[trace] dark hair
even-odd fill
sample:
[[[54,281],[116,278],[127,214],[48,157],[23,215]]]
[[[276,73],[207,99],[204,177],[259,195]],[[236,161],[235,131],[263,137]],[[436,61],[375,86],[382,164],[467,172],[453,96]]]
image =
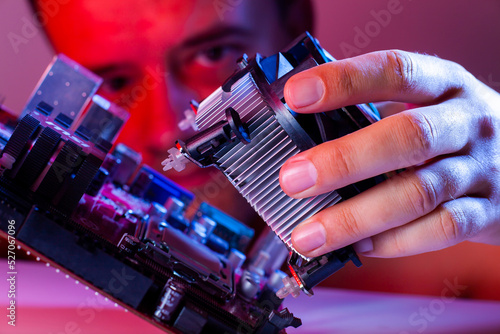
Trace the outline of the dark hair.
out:
[[[291,35],[294,38],[306,31],[308,31],[313,34],[314,32],[314,17],[313,6],[310,0],[275,0],[277,4],[281,20],[286,24],[285,28]]]
[[[306,30],[312,33],[314,17],[311,0],[275,0],[279,10],[280,18],[282,22],[288,22],[286,28],[294,38]],[[39,0],[28,0],[28,3],[31,8],[33,13],[38,13],[39,9]],[[300,25],[292,24],[292,22],[300,22]],[[39,15],[35,15],[37,19],[39,19]]]

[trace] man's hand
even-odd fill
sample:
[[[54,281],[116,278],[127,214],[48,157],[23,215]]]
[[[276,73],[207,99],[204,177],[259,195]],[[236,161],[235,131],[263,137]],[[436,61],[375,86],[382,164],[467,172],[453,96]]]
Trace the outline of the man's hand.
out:
[[[322,112],[353,104],[382,101],[395,101],[410,104],[415,108],[395,114],[367,127],[336,140],[321,144],[288,160],[281,169],[280,182],[283,189],[290,197],[299,198],[321,194],[379,174],[403,168],[408,170],[350,199],[322,211],[301,224],[291,233],[294,247],[305,256],[316,256],[354,243],[357,250],[367,256],[386,257],[405,256],[444,248],[468,240],[500,245],[500,95],[476,79],[458,64],[435,57],[397,51],[383,51],[322,65],[294,75],[285,85],[285,99],[293,110],[300,113]]]

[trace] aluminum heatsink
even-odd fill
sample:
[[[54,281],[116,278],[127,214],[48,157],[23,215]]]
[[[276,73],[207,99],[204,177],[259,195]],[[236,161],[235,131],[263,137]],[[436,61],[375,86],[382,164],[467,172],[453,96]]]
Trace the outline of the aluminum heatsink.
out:
[[[265,59],[259,55],[250,60],[244,56],[238,63],[238,70],[219,88],[197,106],[192,126],[199,130],[198,134],[184,142],[179,140],[174,148],[169,150],[170,156],[163,163],[166,169],[182,170],[187,162],[191,161],[202,167],[213,166],[221,170],[239,192],[287,246],[293,250],[289,263],[298,288],[307,291],[351,260],[357,265],[361,265],[351,245],[313,259],[304,257],[295,251],[291,242],[291,233],[296,226],[319,211],[340,201],[351,197],[379,182],[381,178],[373,178],[324,194],[304,199],[294,199],[284,194],[279,184],[279,170],[289,158],[318,144],[335,139],[369,125],[379,119],[376,109],[369,105],[350,106],[318,114],[297,114],[287,106],[283,93],[285,82],[294,74],[329,61],[333,60],[307,32],[295,41],[288,49]]]
[[[235,141],[224,146],[215,152],[216,160],[216,167],[220,169],[240,193],[287,246],[293,249],[291,242],[291,232],[299,223],[313,215],[322,209],[338,202],[342,198],[335,192],[329,193],[305,199],[295,199],[288,196],[282,191],[279,182],[279,170],[286,160],[301,151],[277,119],[275,113],[266,103],[251,74],[247,73],[233,84],[233,88],[230,94],[220,88],[200,104],[195,121],[199,130],[203,131],[220,122],[226,120],[226,110],[231,107],[239,114],[242,123],[246,125],[251,139],[250,143]]]

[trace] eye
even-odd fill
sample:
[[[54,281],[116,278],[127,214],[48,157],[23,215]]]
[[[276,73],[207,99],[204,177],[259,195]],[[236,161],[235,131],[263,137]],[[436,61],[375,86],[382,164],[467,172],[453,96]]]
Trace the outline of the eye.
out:
[[[216,66],[220,63],[228,61],[233,61],[233,57],[235,60],[241,52],[237,47],[230,45],[218,45],[216,46],[210,47],[200,51],[196,54],[193,60],[196,64],[197,63],[202,66],[211,67]]]
[[[168,68],[171,68],[172,77],[197,94],[202,97],[206,97],[215,89],[223,83],[236,68],[237,59],[245,52],[250,52],[252,49],[243,37],[236,38],[227,38],[220,40],[212,41],[198,45],[181,48],[174,53],[172,58],[168,59]]]
[[[102,88],[111,93],[113,93],[118,92],[123,90],[129,86],[133,80],[129,77],[121,75],[117,75],[119,76],[112,76],[104,77],[104,82],[103,80]]]
[[[204,52],[204,56],[208,59],[212,61],[217,61],[221,59],[224,55],[227,50],[228,49],[220,46],[217,47],[211,48],[207,50]]]
[[[92,70],[104,80],[100,88],[101,92],[105,94],[108,98],[112,98],[115,95],[125,93],[129,90],[141,79],[142,75],[141,67],[135,63],[128,63],[124,64],[119,63],[107,65],[99,68],[95,68]]]

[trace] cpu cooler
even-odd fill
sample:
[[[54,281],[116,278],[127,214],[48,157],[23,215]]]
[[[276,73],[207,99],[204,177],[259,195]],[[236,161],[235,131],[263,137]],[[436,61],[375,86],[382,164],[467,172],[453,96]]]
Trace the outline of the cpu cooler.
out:
[[[199,131],[195,136],[185,141],[178,140],[175,147],[169,150],[169,156],[163,163],[165,170],[173,168],[179,171],[190,161],[202,167],[214,166],[220,170],[291,251],[289,262],[294,279],[285,278],[285,289],[280,291],[281,298],[290,293],[297,295],[300,289],[310,294],[312,287],[351,260],[358,266],[362,265],[351,246],[312,259],[304,257],[295,251],[291,242],[291,233],[298,224],[321,210],[353,196],[383,180],[383,176],[372,178],[322,195],[301,199],[294,199],[284,193],[279,184],[279,170],[287,159],[318,144],[335,139],[369,125],[380,118],[376,109],[372,104],[355,105],[317,114],[298,114],[289,107],[284,98],[283,90],[286,82],[292,75],[315,66],[334,60],[309,33],[305,33],[287,49],[275,55],[265,58],[259,55],[251,60],[245,55],[238,62],[239,69],[218,89],[200,103],[191,102],[195,115],[192,126]]]

